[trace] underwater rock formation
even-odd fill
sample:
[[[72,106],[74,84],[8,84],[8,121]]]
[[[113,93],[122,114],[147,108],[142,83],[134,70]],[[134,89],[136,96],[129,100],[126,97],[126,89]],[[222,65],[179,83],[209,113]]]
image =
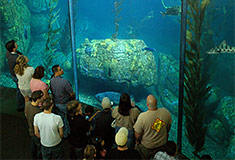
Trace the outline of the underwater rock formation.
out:
[[[224,127],[223,123],[218,120],[214,119],[216,120],[211,121],[211,122],[208,126],[207,133],[208,137],[212,139],[216,144],[223,145],[225,147],[227,147],[229,143],[229,139],[230,139],[227,133],[225,128]]]
[[[30,9],[31,13],[38,13],[43,12],[49,10],[49,1],[47,0],[29,0],[28,3],[28,8]]]
[[[171,114],[175,114],[173,115],[177,116],[178,110],[178,96],[174,95],[172,92],[167,89],[163,89],[165,90],[160,94],[160,99],[163,106],[168,109],[171,113]]]
[[[225,126],[227,127],[227,129],[231,134],[235,134],[235,108],[234,106],[235,102],[235,98],[233,97],[224,97],[220,102],[220,103],[216,112],[217,112],[217,117],[220,119],[222,119],[218,117],[224,116],[223,117],[225,118],[224,122],[225,121],[229,124]]]
[[[32,33],[34,36],[34,37],[38,35],[42,34],[46,32],[48,28],[47,29],[48,25],[47,26],[48,22],[47,19],[48,15],[49,14],[32,14],[31,19],[31,27]]]
[[[229,147],[228,148],[227,153],[225,158],[228,159],[235,159],[235,135],[233,136],[232,136]]]
[[[171,56],[162,53],[158,53],[156,56],[157,74],[157,76],[156,74],[158,84],[156,88],[157,91],[160,96],[165,90],[165,89],[169,90],[169,91],[173,93],[171,94],[178,95],[178,89],[179,73],[178,75],[179,69],[179,65],[177,61]]]
[[[13,39],[17,42],[18,46],[18,50],[26,54],[29,46],[30,38],[30,19],[31,15],[30,12],[27,7],[24,3],[26,1],[22,0],[13,1],[5,0],[1,0],[0,3],[0,13],[1,24],[0,28],[1,32],[1,42],[0,53],[1,51],[0,58],[0,71],[6,70],[5,66],[7,66],[6,64],[5,51],[6,53],[5,44],[6,42]]]
[[[80,69],[81,75],[98,79],[114,82],[119,84],[124,83],[129,87],[146,86],[151,86],[156,84],[156,65],[154,56],[152,52],[141,49],[147,46],[144,41],[135,39],[126,40],[122,40],[112,41],[111,39],[99,40],[93,40],[90,42],[87,38],[84,43],[77,49],[78,55],[80,55]]]
[[[235,111],[234,104],[235,98],[231,97],[224,97],[220,102],[218,106],[218,108],[215,113],[216,113],[216,119],[215,119],[209,123],[207,135],[214,141],[219,144],[226,146],[228,146],[230,142],[230,139],[235,132],[235,123],[234,125],[235,119]]]

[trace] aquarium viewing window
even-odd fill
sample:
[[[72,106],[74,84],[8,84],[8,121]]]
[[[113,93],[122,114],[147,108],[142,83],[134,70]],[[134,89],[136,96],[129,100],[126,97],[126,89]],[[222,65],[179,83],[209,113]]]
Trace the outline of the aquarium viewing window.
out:
[[[145,112],[149,109],[146,103],[147,96],[151,94],[156,96],[158,108],[165,108],[170,112],[172,120],[171,129],[167,140],[177,142],[179,152],[191,159],[196,159],[208,154],[214,159],[233,159],[235,155],[234,151],[235,133],[235,82],[235,46],[234,31],[235,26],[234,19],[235,13],[234,0],[0,0],[1,19],[0,76],[0,89],[9,90],[9,94],[17,88],[17,79],[12,78],[8,65],[9,48],[5,47],[6,43],[14,39],[18,46],[17,50],[29,59],[28,64],[35,69],[44,67],[45,71],[41,81],[50,86],[53,75],[52,66],[60,65],[60,71],[64,72],[62,78],[70,83],[77,99],[82,103],[84,111],[88,104],[98,110],[102,109],[102,99],[107,96],[112,102],[112,109],[119,105],[120,97],[123,92],[129,94],[134,106],[138,107],[141,112]],[[10,113],[15,105],[8,105],[8,101],[13,100],[6,94],[1,94],[1,113]],[[24,103],[22,99],[22,105],[18,105],[17,111],[23,110]],[[17,90],[18,100],[21,93]]]

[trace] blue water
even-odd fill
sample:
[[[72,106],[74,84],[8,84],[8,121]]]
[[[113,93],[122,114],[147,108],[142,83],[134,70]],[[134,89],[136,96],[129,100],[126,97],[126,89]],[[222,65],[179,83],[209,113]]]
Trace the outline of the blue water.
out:
[[[118,38],[121,39],[129,38],[127,34],[129,25],[134,27],[138,24],[137,33],[138,31],[137,38],[144,40],[147,45],[157,49],[159,53],[160,52],[165,52],[165,53],[178,55],[179,53],[180,22],[178,22],[179,16],[175,16],[163,17],[160,13],[160,11],[164,12],[165,10],[160,0],[159,1],[151,0],[146,1],[138,0],[129,0],[123,2],[122,6],[122,10],[120,13],[121,20],[119,26],[119,31]],[[75,28],[79,28],[79,21],[83,21],[85,16],[88,21],[90,27],[88,28],[90,35],[86,35],[92,39],[103,39],[111,37],[114,32],[114,0],[79,0],[76,7],[78,8],[76,17],[77,21]],[[67,0],[61,0],[58,6],[61,8],[61,15],[60,20],[62,24],[67,17]],[[180,5],[180,1],[171,1],[165,2],[165,5],[168,6]],[[153,18],[147,20],[141,24],[141,20],[152,11],[153,13]],[[95,25],[96,31],[93,31],[92,25]],[[78,34],[77,36],[82,36]]]

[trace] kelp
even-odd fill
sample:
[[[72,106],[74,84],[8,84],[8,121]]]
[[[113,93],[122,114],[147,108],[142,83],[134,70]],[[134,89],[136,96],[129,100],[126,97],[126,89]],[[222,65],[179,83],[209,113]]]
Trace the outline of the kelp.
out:
[[[51,78],[49,77],[50,73],[50,69],[52,61],[55,57],[55,53],[57,50],[59,40],[59,36],[58,36],[61,29],[55,27],[55,22],[58,20],[59,16],[58,14],[60,10],[55,11],[55,9],[58,3],[58,0],[50,0],[49,2],[50,12],[49,10],[48,23],[48,30],[45,37],[46,37],[46,45],[44,50],[43,57],[44,60],[43,65],[45,68],[46,74],[45,78],[47,79]]]
[[[186,57],[185,62],[185,75],[184,79],[185,81],[184,86],[185,90],[184,101],[184,109],[186,120],[186,135],[189,142],[194,149],[193,153],[196,157],[200,157],[198,153],[204,149],[205,138],[207,130],[205,123],[205,118],[206,110],[205,112],[206,105],[206,101],[209,97],[211,93],[212,86],[209,85],[210,78],[204,76],[203,71],[203,62],[204,60],[202,48],[203,27],[204,17],[205,17],[206,7],[210,4],[210,0],[188,0],[188,6],[189,6],[187,23],[188,27],[186,39],[187,44],[187,48],[185,54]]]
[[[123,18],[119,16],[119,15],[122,10],[121,6],[124,1],[125,0],[116,0],[114,3],[114,16],[115,14],[114,21],[115,29],[115,33],[113,34],[111,39],[114,40],[116,40],[118,35],[119,29],[119,23],[121,20]]]

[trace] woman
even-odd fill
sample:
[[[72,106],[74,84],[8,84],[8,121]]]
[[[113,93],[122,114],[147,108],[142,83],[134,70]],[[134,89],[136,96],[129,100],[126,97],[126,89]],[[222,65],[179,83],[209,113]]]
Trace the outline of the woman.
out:
[[[129,133],[128,136],[128,140],[127,144],[128,148],[134,148],[135,142],[134,132],[133,127],[135,123],[140,112],[137,108],[133,108],[131,104],[131,100],[129,95],[127,93],[123,93],[120,97],[119,106],[115,107],[115,108],[112,113],[112,117],[116,119],[116,126],[115,130],[116,134],[121,127],[125,127],[127,128]]]
[[[68,118],[70,129],[70,135],[69,140],[71,145],[70,150],[70,158],[73,159],[82,159],[83,157],[83,152],[88,142],[88,137],[86,133],[87,132],[88,132],[90,128],[90,124],[89,123],[82,114],[82,109],[81,102],[80,104],[77,100],[73,100],[69,102],[68,102],[67,106],[68,114]]]
[[[31,92],[38,91],[36,90],[40,90],[44,93],[44,97],[43,95],[42,100],[47,99],[45,98],[49,98],[48,92],[49,88],[47,84],[41,80],[44,76],[44,71],[45,71],[44,67],[40,66],[38,66],[35,70],[35,71],[30,82],[30,84]]]
[[[21,94],[24,96],[25,100],[25,105],[29,100],[29,96],[30,98],[32,91],[31,93],[30,85],[30,81],[34,72],[34,68],[30,66],[27,64],[29,60],[28,59],[28,58],[22,55],[20,55],[16,60],[16,64],[14,68],[14,71],[18,80],[18,83]]]

